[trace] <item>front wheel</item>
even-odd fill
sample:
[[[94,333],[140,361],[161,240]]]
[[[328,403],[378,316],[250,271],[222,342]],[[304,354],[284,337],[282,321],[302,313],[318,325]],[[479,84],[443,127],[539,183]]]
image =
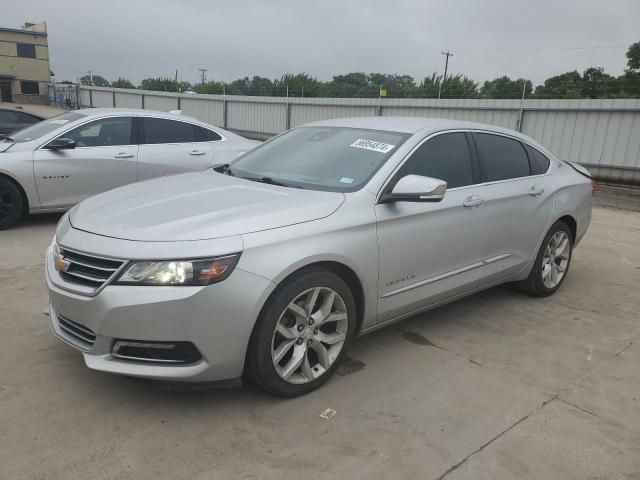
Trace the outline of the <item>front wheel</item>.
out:
[[[13,226],[21,217],[24,209],[24,202],[21,193],[14,183],[4,178],[0,178],[0,230],[7,229]]]
[[[518,284],[519,288],[527,293],[537,296],[548,296],[556,292],[564,280],[568,271],[572,254],[573,241],[571,229],[563,222],[557,222],[549,230],[542,243],[534,264],[528,278]]]
[[[353,295],[344,281],[330,271],[315,269],[291,277],[273,295],[257,323],[249,345],[247,371],[250,378],[265,390],[280,396],[291,397],[302,395],[316,389],[332,375],[342,358],[354,334],[356,311]]]

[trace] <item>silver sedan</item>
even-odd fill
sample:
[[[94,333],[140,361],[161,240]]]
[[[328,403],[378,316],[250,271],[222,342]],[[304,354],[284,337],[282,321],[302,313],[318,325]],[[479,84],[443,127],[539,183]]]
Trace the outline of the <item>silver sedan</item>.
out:
[[[10,228],[24,213],[41,213],[64,210],[97,193],[138,181],[171,174],[205,169],[219,163],[226,163],[259,143],[183,115],[132,109],[85,109],[70,112],[45,120],[25,129],[12,133],[0,143],[0,229]]]
[[[159,179],[115,189],[82,202],[62,218],[46,257],[46,278],[50,299],[50,321],[55,336],[83,353],[86,364],[96,370],[156,379],[235,382],[244,376],[273,393],[285,396],[301,395],[318,387],[333,374],[354,337],[500,283],[515,282],[526,292],[539,296],[553,295],[567,276],[573,251],[590,225],[593,184],[586,169],[559,159],[535,141],[516,132],[486,125],[436,119],[376,117],[325,121],[296,128],[213,170]]]

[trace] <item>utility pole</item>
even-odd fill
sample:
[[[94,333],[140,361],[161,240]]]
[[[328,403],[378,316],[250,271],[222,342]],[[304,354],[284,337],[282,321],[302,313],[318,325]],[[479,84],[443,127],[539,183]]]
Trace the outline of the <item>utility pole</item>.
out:
[[[207,69],[199,68],[199,70],[201,73],[202,82],[201,82],[203,87],[205,83],[205,79],[206,73],[208,71]]]
[[[90,82],[89,85],[92,86],[93,84],[92,74],[92,70],[89,70],[88,73],[90,78],[89,81]]]
[[[176,91],[179,92],[180,92],[180,90],[178,86],[178,70],[176,69],[175,73],[175,77]]]
[[[448,65],[449,57],[454,55],[451,52],[447,51],[442,51],[441,53],[446,56],[445,66],[444,75],[441,82],[440,82],[438,94],[438,97],[440,100],[441,96],[441,90],[442,86],[446,80],[448,68]]]

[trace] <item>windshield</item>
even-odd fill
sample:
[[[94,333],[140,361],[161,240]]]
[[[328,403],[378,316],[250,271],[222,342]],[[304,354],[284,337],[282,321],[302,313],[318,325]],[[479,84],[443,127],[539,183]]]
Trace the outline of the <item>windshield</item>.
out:
[[[318,190],[333,191],[354,191],[360,189],[410,135],[396,132],[338,127],[301,127],[290,131],[249,152],[233,163],[229,169],[233,175],[271,183],[276,183]]]
[[[15,143],[27,142],[41,137],[69,123],[85,117],[85,115],[75,112],[68,112],[63,114],[44,120],[26,128],[10,134],[6,141],[9,141]]]

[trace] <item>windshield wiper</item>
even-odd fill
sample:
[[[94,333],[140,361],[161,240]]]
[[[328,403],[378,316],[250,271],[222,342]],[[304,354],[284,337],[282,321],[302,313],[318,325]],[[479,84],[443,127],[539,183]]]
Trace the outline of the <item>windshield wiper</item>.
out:
[[[0,137],[0,140],[3,140],[8,142],[15,143],[14,139],[12,139],[12,138],[8,136],[3,136],[5,137]]]
[[[303,187],[286,183],[279,181],[267,176],[262,177],[240,177],[247,180],[279,186],[294,188],[303,189]]]
[[[230,176],[235,176],[231,170],[230,168],[230,164],[229,163],[225,163],[225,164],[218,165],[213,167],[213,170],[219,173],[226,174]]]

